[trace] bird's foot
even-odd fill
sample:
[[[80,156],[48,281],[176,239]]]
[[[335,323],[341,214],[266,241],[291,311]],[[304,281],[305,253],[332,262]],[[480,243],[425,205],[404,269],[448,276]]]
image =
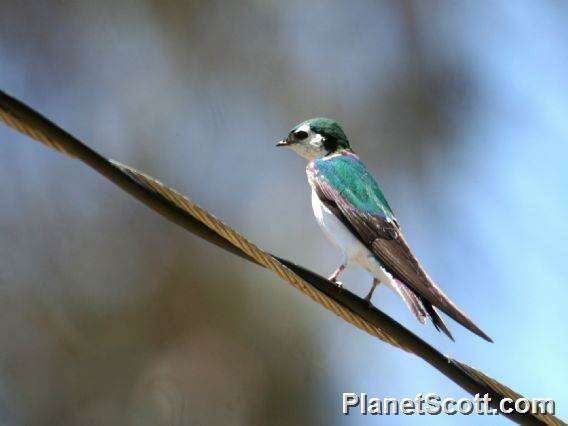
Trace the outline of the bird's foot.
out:
[[[336,278],[330,277],[327,279],[334,284],[339,288],[341,288],[343,287],[343,283]]]

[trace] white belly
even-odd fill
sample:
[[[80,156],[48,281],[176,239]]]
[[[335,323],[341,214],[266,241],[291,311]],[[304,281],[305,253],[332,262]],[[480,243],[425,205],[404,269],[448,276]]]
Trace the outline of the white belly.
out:
[[[322,203],[314,190],[312,190],[312,207],[317,221],[327,238],[341,251],[344,258],[342,263],[346,264],[355,262],[354,263],[358,264],[382,282],[390,286],[393,278],[380,264],[370,250],[362,244],[360,240]]]

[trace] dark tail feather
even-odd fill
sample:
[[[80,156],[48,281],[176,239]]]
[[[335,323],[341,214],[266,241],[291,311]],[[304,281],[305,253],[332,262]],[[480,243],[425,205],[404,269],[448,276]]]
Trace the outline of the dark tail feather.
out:
[[[449,337],[453,341],[455,341],[447,326],[430,302],[425,299],[399,280],[395,280],[396,289],[400,296],[402,297],[409,309],[420,322],[424,324],[427,317],[431,318],[433,324],[438,331],[441,331]]]
[[[455,341],[452,334],[443,320],[439,315],[436,310],[431,303],[425,300],[422,300],[423,304],[431,319],[435,327],[439,331],[441,331],[449,337],[453,341]]]

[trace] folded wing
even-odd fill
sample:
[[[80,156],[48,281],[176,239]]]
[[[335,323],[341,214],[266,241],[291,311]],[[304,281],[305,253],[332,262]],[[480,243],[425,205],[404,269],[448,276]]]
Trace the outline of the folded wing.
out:
[[[468,329],[488,341],[492,341],[485,333],[470,320],[464,312],[455,305],[429,277],[412,252],[405,239],[390,207],[376,181],[356,156],[348,152],[328,158],[316,160],[308,171],[308,176],[320,199],[332,207],[331,209],[338,217],[372,252],[388,272],[415,292],[422,301],[425,309],[431,317],[436,327],[450,336],[449,331],[432,306],[436,307]]]

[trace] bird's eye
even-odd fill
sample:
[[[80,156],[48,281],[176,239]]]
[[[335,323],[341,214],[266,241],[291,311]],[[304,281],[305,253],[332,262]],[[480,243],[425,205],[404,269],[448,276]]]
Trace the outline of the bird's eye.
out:
[[[304,131],[295,131],[294,134],[295,138],[299,140],[302,140],[308,137],[308,133]]]

